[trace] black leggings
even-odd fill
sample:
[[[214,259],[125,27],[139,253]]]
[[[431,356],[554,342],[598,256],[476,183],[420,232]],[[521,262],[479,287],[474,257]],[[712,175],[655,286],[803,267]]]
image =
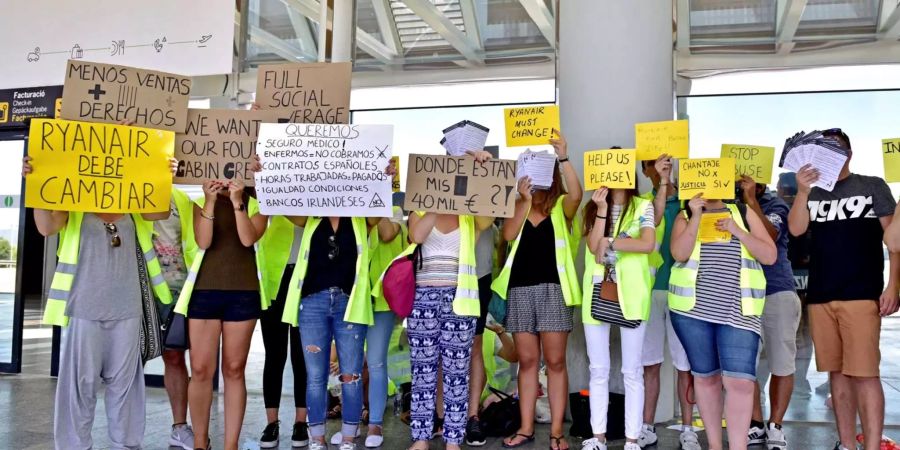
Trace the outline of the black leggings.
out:
[[[277,297],[267,310],[263,311],[260,321],[265,353],[265,360],[263,374],[263,390],[265,409],[279,408],[281,402],[283,373],[286,364],[289,342],[291,362],[293,372],[294,398],[296,408],[306,408],[306,394],[307,376],[300,338],[299,329],[281,321],[286,301],[287,293],[293,271],[293,265],[289,265],[285,271]]]

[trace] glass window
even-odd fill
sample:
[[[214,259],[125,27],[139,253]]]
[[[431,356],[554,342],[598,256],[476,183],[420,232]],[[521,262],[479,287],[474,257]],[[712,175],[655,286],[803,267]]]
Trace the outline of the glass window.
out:
[[[20,216],[21,172],[21,160],[23,153],[23,141],[0,141],[0,154],[5,155],[0,166],[0,363],[10,363],[12,359],[13,345],[15,292],[16,294],[17,257]]]

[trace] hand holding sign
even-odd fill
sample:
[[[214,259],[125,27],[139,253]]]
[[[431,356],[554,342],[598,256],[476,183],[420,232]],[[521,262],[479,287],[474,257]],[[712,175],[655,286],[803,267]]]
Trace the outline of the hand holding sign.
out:
[[[754,179],[747,175],[742,175],[739,179],[737,183],[741,191],[744,203],[748,203],[750,199],[755,199],[756,195],[756,187],[757,183]]]
[[[703,213],[703,209],[706,207],[707,201],[703,197],[704,194],[701,192],[696,194],[690,199],[688,203],[688,207],[692,213],[692,217],[701,215]]]
[[[671,183],[671,176],[673,164],[672,159],[669,155],[664,153],[657,158],[654,164],[654,168],[659,176],[661,181],[663,180],[667,183]]]
[[[602,211],[606,211],[608,204],[608,195],[609,189],[605,187],[601,187],[593,192],[591,200],[597,205],[598,209],[598,215]]]
[[[520,197],[526,202],[530,203],[532,199],[532,190],[533,188],[530,177],[526,176],[519,179],[517,183],[517,191]]]
[[[818,170],[810,164],[806,164],[800,168],[800,169],[796,174],[796,178],[798,186],[798,192],[808,194],[811,190],[812,185],[816,183],[819,179],[820,175]]]

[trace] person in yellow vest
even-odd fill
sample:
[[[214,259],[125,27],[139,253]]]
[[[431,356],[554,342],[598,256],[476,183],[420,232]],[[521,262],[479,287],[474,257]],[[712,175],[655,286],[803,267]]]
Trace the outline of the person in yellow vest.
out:
[[[593,193],[591,201],[584,208],[584,235],[587,239],[583,288],[582,316],[590,366],[590,392],[591,424],[594,437],[582,442],[582,450],[606,450],[607,415],[609,401],[610,331],[613,324],[619,328],[621,336],[622,371],[625,388],[625,450],[640,450],[638,443],[641,428],[644,399],[642,353],[647,321],[650,316],[652,277],[648,255],[656,248],[656,227],[654,206],[649,200],[639,197],[636,189],[609,189],[602,187]],[[613,285],[612,291],[603,292],[605,282]]]
[[[249,195],[240,179],[227,181],[208,181],[203,184],[204,197],[195,205],[193,214],[195,238],[200,249],[194,260],[176,307],[177,313],[186,315],[189,321],[191,380],[189,386],[189,407],[195,436],[193,448],[209,448],[209,422],[212,399],[212,383],[216,370],[221,340],[221,364],[224,383],[225,421],[224,446],[226,450],[237,450],[246,404],[246,385],[244,375],[252,334],[262,310],[266,307],[265,296],[260,294],[258,268],[254,246],[266,231],[268,218],[258,213],[258,202]]]
[[[261,291],[271,305],[261,313],[260,325],[265,351],[263,374],[263,394],[267,423],[259,442],[260,448],[277,448],[279,444],[280,430],[279,414],[285,365],[290,354],[293,379],[293,391],[295,412],[291,438],[292,447],[302,447],[308,444],[306,389],[307,379],[299,329],[282,321],[290,281],[298,258],[303,228],[297,227],[284,216],[271,216],[266,232],[257,245],[257,257],[260,265]]]
[[[508,301],[507,330],[513,334],[519,355],[519,393],[522,425],[516,434],[504,440],[504,448],[514,448],[531,443],[534,439],[535,410],[538,393],[538,370],[542,356],[547,368],[549,397],[551,413],[551,448],[564,450],[569,448],[564,436],[563,425],[568,397],[568,377],[565,359],[568,335],[573,327],[573,307],[581,303],[581,294],[571,250],[571,224],[580,205],[583,193],[579,177],[569,161],[566,140],[558,131],[554,130],[559,139],[550,139],[558,158],[558,163],[554,170],[554,180],[549,190],[532,192],[531,181],[527,178],[520,179],[514,217],[504,220],[502,237],[512,245],[502,272],[492,284],[493,291]]]
[[[482,352],[486,376],[486,385],[505,393],[510,393],[516,390],[514,380],[518,366],[518,355],[514,341],[511,336],[502,325],[495,323],[488,323],[483,334],[482,345]],[[480,397],[482,401],[491,395],[489,391],[483,390]]]
[[[689,201],[687,209],[677,217],[672,233],[671,250],[675,262],[670,276],[669,305],[673,327],[686,351],[694,378],[695,394],[711,450],[722,450],[723,386],[725,391],[724,414],[728,424],[728,443],[732,450],[746,450],[753,405],[757,358],[766,290],[766,281],[761,264],[773,265],[777,257],[777,250],[760,217],[751,209],[717,200],[706,200],[699,193]]]
[[[156,295],[164,305],[172,302],[171,294],[163,278],[152,240],[154,221],[167,218],[170,213],[131,214],[90,213],[34,209],[34,218],[38,230],[44,237],[59,234],[58,262],[44,312],[43,323],[64,327],[54,414],[54,438],[56,450],[93,448],[92,432],[97,396],[105,385],[105,400],[110,448],[141,448],[145,426],[145,390],[140,336],[143,323],[142,299]],[[23,177],[41,168],[32,166],[30,156],[23,159]],[[177,163],[171,160],[173,174]]]
[[[173,299],[178,297],[187,277],[188,270],[198,250],[193,231],[193,203],[185,192],[173,187],[170,205],[170,214],[168,218],[153,222],[153,244],[160,263],[162,274]],[[173,417],[172,431],[168,444],[188,450],[193,450],[193,431],[187,422],[189,377],[185,357],[185,349],[164,348],[162,356],[164,364],[164,384],[168,395]],[[165,320],[169,313],[163,309],[160,316],[161,320]]]
[[[493,222],[493,218],[417,212],[409,216],[409,238],[412,243],[398,258],[409,256],[420,245],[422,266],[416,271],[416,290],[412,313],[407,319],[412,381],[411,431],[413,443],[410,450],[427,450],[433,433],[439,373],[443,381],[443,400],[445,415],[443,435],[447,450],[458,450],[464,441],[468,413],[470,360],[476,324],[480,311],[476,270],[475,244],[479,233],[487,229]],[[483,163],[491,158],[490,152],[472,151],[468,154]],[[383,276],[374,288],[375,296],[382,293]]]

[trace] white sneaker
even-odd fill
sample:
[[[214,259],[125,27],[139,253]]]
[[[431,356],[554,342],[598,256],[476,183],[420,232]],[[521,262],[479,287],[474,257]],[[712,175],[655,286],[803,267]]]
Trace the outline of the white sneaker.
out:
[[[787,450],[787,444],[785,435],[782,429],[773,423],[769,423],[768,428],[766,431],[766,435],[767,445],[769,450]]]
[[[639,435],[637,443],[641,449],[650,445],[656,444],[658,440],[658,436],[655,432],[655,428],[653,425],[643,424],[641,430],[640,435]]]
[[[701,450],[697,433],[693,429],[694,428],[690,427],[683,429],[679,439],[682,450]]]
[[[765,444],[766,442],[766,429],[755,426],[751,426],[748,433],[748,445]]]
[[[191,426],[183,423],[182,425],[173,426],[171,435],[168,443],[170,447],[179,447],[188,450],[193,450],[194,448],[193,442],[194,436]]]
[[[342,442],[340,445],[339,450],[356,450],[357,448],[356,444],[353,442]]]
[[[342,431],[341,433],[340,431],[336,433],[331,437],[330,442],[333,445],[339,445],[343,442],[343,438]],[[360,434],[359,433],[359,428],[357,428],[357,432],[354,438],[358,438]]]
[[[308,450],[327,450],[327,445],[315,439],[311,439],[309,443]]]
[[[382,445],[384,441],[384,437],[381,435],[377,435],[371,434],[366,437],[365,444],[365,448],[377,448]]]
[[[587,440],[582,441],[582,450],[607,450],[607,444],[604,442],[600,442],[598,438],[594,437]]]
[[[639,444],[634,442],[626,442],[624,448],[623,446],[623,450],[641,450],[641,448]]]

